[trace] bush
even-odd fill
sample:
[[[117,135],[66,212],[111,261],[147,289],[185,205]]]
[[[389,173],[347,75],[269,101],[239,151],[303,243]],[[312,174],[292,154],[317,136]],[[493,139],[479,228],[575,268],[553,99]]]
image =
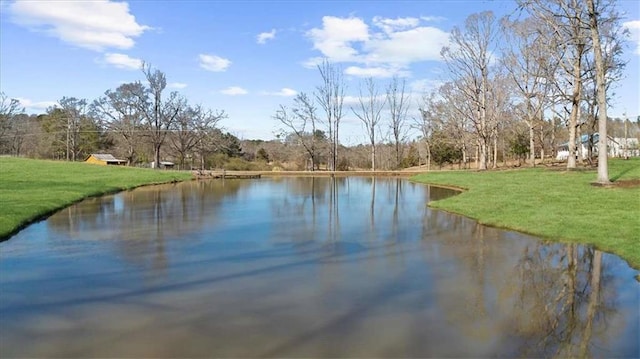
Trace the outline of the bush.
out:
[[[265,163],[261,162],[250,162],[244,159],[235,157],[230,159],[221,167],[227,170],[238,171],[257,171],[264,170],[266,171],[271,170],[271,167]]]

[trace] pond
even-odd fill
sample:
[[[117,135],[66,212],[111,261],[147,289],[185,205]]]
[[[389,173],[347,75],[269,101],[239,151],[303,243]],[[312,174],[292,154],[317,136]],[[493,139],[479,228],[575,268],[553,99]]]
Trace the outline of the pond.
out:
[[[482,226],[467,218],[429,209],[426,202],[456,194],[452,191],[396,179],[358,177],[336,178],[306,178],[245,180],[213,180],[147,187],[81,202],[27,228],[0,245],[0,357],[320,357],[640,357],[640,286],[633,278],[636,272],[618,257],[579,245],[550,244],[523,234]]]

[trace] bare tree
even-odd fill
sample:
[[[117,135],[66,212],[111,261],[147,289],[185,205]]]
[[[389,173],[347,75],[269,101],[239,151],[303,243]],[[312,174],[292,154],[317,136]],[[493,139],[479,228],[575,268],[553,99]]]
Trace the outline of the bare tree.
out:
[[[371,146],[371,170],[376,171],[376,133],[381,117],[381,113],[386,101],[386,97],[381,100],[380,95],[373,78],[370,77],[365,79],[363,83],[360,84],[359,92],[358,105],[357,109],[351,108],[352,112],[361,120],[365,128],[367,136]]]
[[[542,118],[545,105],[548,100],[548,96],[551,80],[556,72],[554,62],[548,51],[548,44],[542,36],[535,30],[539,25],[539,20],[531,17],[522,21],[503,22],[503,27],[509,47],[505,52],[506,53],[502,60],[517,91],[518,96],[524,104],[524,118],[529,130],[529,159],[531,167],[535,166],[535,131],[537,123]]]
[[[433,131],[432,131],[435,120],[434,108],[436,103],[435,92],[422,95],[422,105],[419,109],[420,117],[414,119],[414,126],[419,130],[422,136],[422,140],[425,144],[426,150],[426,158],[427,171],[430,171],[431,157],[431,138]]]
[[[142,71],[148,83],[148,87],[144,89],[145,91],[137,94],[139,107],[140,111],[144,114],[146,133],[150,140],[154,151],[154,158],[155,168],[160,168],[161,148],[164,143],[168,133],[173,127],[175,121],[182,108],[186,105],[186,101],[179,96],[177,92],[172,92],[168,99],[163,99],[162,94],[166,87],[166,77],[164,73],[159,70],[153,69],[148,63],[143,63]]]
[[[322,80],[322,84],[316,88],[315,97],[320,107],[324,110],[330,145],[328,165],[331,171],[335,171],[337,165],[339,141],[339,128],[340,122],[343,116],[343,105],[345,94],[345,84],[342,75],[341,69],[340,69],[325,59],[318,67]]]
[[[386,98],[390,114],[389,125],[394,143],[395,161],[394,165],[395,169],[400,168],[402,157],[402,143],[406,137],[406,117],[409,106],[409,97],[405,90],[406,83],[405,79],[399,80],[398,76],[394,76],[388,86],[386,92]]]
[[[11,133],[13,129],[17,129],[18,125],[16,121],[18,115],[23,113],[25,109],[20,106],[20,102],[16,99],[10,99],[4,92],[0,92],[0,151],[5,151],[5,147],[9,148],[13,146],[7,145],[13,142],[13,136]]]
[[[584,73],[584,57],[591,45],[589,41],[588,27],[583,23],[587,16],[583,0],[517,0],[521,8],[525,9],[533,16],[540,20],[545,26],[540,28],[539,33],[545,37],[545,41],[551,49],[557,49],[550,54],[564,72],[564,76],[558,75],[554,77],[553,84],[570,104],[570,108],[565,111],[569,113],[568,127],[569,131],[569,155],[566,168],[575,168],[577,153],[577,134],[581,109],[582,93]]]
[[[121,84],[115,91],[109,90],[105,92],[104,96],[96,100],[92,105],[93,111],[104,118],[108,129],[115,134],[125,147],[124,152],[128,165],[133,165],[136,160],[137,151],[143,130],[142,124],[144,115],[140,108],[147,106],[140,106],[139,99],[136,94],[142,94],[146,91],[140,82]]]
[[[291,110],[281,104],[280,108],[273,117],[276,120],[286,127],[285,133],[290,131],[295,137],[297,141],[304,149],[308,155],[311,162],[310,170],[314,171],[318,167],[319,161],[318,155],[319,153],[317,133],[317,126],[319,122],[316,112],[317,110],[313,101],[304,93],[299,93],[294,100],[294,106]]]
[[[601,39],[604,34],[603,28],[609,27],[610,33],[617,34],[616,28],[620,28],[619,21],[619,17],[615,10],[615,2],[606,0],[586,0],[589,19],[589,25],[591,32],[591,38],[593,42],[593,51],[595,63],[596,92],[598,112],[598,130],[599,134],[598,151],[598,167],[597,182],[603,184],[609,183],[608,168],[608,152],[607,145],[608,141],[607,132],[607,82],[606,75],[615,72],[609,69],[615,64],[616,46],[610,47],[605,47]],[[610,50],[608,55],[603,53],[603,48]]]
[[[489,85],[491,56],[496,44],[498,33],[495,23],[495,18],[492,12],[484,12],[470,15],[465,22],[464,32],[457,27],[453,29],[450,36],[452,45],[443,48],[441,53],[455,81],[454,83],[458,92],[464,96],[468,102],[473,103],[477,108],[477,115],[472,118],[479,146],[479,170],[486,170],[489,153],[489,143],[491,135],[491,129],[487,120],[487,102],[490,90]]]
[[[66,160],[76,161],[80,148],[80,140],[81,122],[84,117],[88,116],[88,107],[86,99],[78,99],[74,97],[63,97],[58,103],[63,112],[66,117],[67,122],[66,135]]]
[[[178,157],[180,168],[184,170],[185,159],[190,156],[201,141],[204,141],[209,132],[216,128],[218,123],[228,115],[223,111],[216,111],[206,110],[199,105],[195,106],[188,106],[181,108],[176,118],[176,127],[169,137],[169,141],[171,148]]]

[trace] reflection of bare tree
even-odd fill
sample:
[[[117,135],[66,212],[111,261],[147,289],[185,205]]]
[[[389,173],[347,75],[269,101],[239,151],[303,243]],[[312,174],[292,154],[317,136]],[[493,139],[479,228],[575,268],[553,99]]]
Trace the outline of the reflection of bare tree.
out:
[[[602,252],[595,250],[593,255],[592,266],[589,285],[591,289],[587,306],[584,330],[581,342],[578,356],[583,358],[587,356],[593,332],[593,326],[597,307],[599,306],[600,298],[600,285],[602,261]]]
[[[336,178],[335,176],[331,176],[330,180],[329,193],[329,221],[328,228],[329,232],[327,236],[333,245],[340,241],[340,219],[339,212],[340,205],[339,198],[339,190],[340,186],[338,186],[339,183],[343,185],[347,183],[345,178]]]
[[[153,352],[176,356],[304,356],[513,357],[538,357],[619,356],[637,352],[637,346],[619,343],[637,334],[638,325],[628,324],[609,302],[615,288],[624,293],[618,311],[637,316],[637,291],[625,289],[617,268],[608,269],[610,256],[574,245],[547,245],[517,234],[481,226],[469,219],[426,208],[427,199],[448,194],[435,187],[428,188],[395,179],[352,178],[346,179],[286,178],[251,181],[210,181],[142,189],[75,206],[71,222],[66,212],[49,224],[50,242],[65,246],[74,241],[102,240],[99,246],[69,245],[73,249],[116,249],[116,255],[105,253],[105,261],[114,264],[107,272],[79,274],[75,263],[48,277],[35,270],[34,275],[0,276],[3,290],[17,288],[0,310],[13,316],[3,333],[18,333],[15,340],[7,340],[10,353],[34,354],[19,351],[35,337],[44,338],[40,348],[62,348],[50,355],[75,356],[103,353],[108,346],[126,347],[129,341]],[[136,324],[124,339],[118,322],[124,318]],[[8,270],[15,262],[8,250],[0,261]],[[21,277],[32,278],[34,289],[22,290]],[[73,228],[71,239],[55,232],[64,226]],[[340,221],[333,232],[326,225],[339,214]],[[41,319],[61,322],[60,327],[49,324],[40,328]],[[42,301],[30,293],[56,293]],[[132,268],[117,265],[120,257],[136,266]],[[92,346],[93,339],[102,337],[104,346]],[[21,323],[35,323],[37,327],[31,332]],[[64,352],[71,339],[79,346]],[[113,351],[111,356],[126,356],[126,351]],[[60,296],[61,288],[78,288]],[[155,281],[141,285],[139,276]],[[100,275],[94,287],[85,284]],[[158,337],[166,346],[158,349]],[[88,321],[75,321],[86,314]],[[607,273],[617,273],[613,282]],[[605,341],[617,335],[614,344]],[[182,345],[197,349],[184,351]]]
[[[323,243],[328,248],[338,249],[346,243],[356,243],[363,246],[388,245],[408,229],[401,224],[409,215],[418,218],[421,212],[417,212],[407,207],[404,193],[405,181],[401,179],[378,179],[371,177],[320,177],[312,178],[285,179],[288,190],[272,203],[272,214],[276,222],[284,222],[289,225],[275,227],[272,234],[278,241],[287,241],[316,240]],[[347,233],[353,227],[353,220],[362,223],[363,232]],[[420,208],[423,208],[428,199],[424,198],[423,202],[419,202]],[[348,221],[349,226],[342,228],[341,222]],[[379,193],[387,194],[384,198],[379,198]],[[385,243],[378,243],[380,239],[384,239]],[[424,194],[421,187],[419,193]],[[411,199],[417,201],[421,199]]]
[[[214,224],[218,219],[216,213],[224,202],[224,197],[235,196],[243,185],[241,181],[196,181],[178,184],[145,187],[112,195],[89,199],[60,211],[49,218],[46,224],[54,231],[64,233],[72,240],[95,240],[112,241],[123,257],[131,262],[152,270],[156,275],[162,273],[168,264],[167,249],[169,241],[188,240],[191,233],[201,231],[203,226]]]
[[[371,195],[369,215],[370,219],[369,224],[369,229],[370,233],[369,238],[375,240],[375,211],[376,189],[376,177],[370,177],[371,186]],[[372,154],[372,159],[374,158]],[[373,164],[373,159],[372,162]]]
[[[154,194],[155,199],[152,204],[153,208],[153,217],[152,221],[155,221],[156,234],[153,241],[155,244],[155,256],[152,260],[152,266],[155,271],[164,273],[166,269],[167,261],[165,253],[165,248],[164,225],[163,210],[162,191],[155,191]]]
[[[456,283],[460,291],[447,287],[441,289],[447,296],[441,299],[440,304],[446,316],[470,338],[479,339],[491,332],[510,333],[507,346],[513,346],[513,356],[536,357],[594,357],[593,350],[601,343],[605,343],[615,335],[608,318],[616,317],[615,321],[624,320],[617,316],[613,300],[617,295],[611,281],[604,280],[612,276],[603,265],[601,251],[575,245],[551,244],[540,242],[509,242],[509,246],[521,246],[519,258],[510,255],[516,248],[502,251],[501,246],[505,245],[506,232],[479,225],[475,222],[461,217],[457,220],[440,211],[426,211],[422,237],[441,258],[451,258],[454,262],[446,268],[448,280],[441,283],[447,286]],[[602,352],[596,352],[595,356],[603,356]],[[618,325],[617,330],[625,327]]]
[[[526,339],[521,350],[525,356],[582,357],[590,357],[595,335],[599,341],[606,341],[612,330],[606,323],[608,317],[615,314],[615,305],[610,298],[616,297],[615,288],[602,286],[603,282],[602,252],[589,248],[580,249],[574,244],[545,246],[539,244],[534,247],[527,247],[518,265],[519,278],[521,287],[519,298],[515,304],[515,312],[522,315],[522,321],[516,329],[518,334]]]

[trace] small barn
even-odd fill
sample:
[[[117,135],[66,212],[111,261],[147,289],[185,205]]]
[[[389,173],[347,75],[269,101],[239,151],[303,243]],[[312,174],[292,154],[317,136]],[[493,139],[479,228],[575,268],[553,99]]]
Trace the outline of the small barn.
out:
[[[175,165],[175,163],[168,161],[160,161],[160,165],[159,168],[164,169],[173,169]],[[156,168],[155,161],[152,161],[151,164],[151,168]]]
[[[113,155],[109,154],[92,154],[84,161],[87,163],[102,165],[123,165],[127,164],[125,160],[116,159]]]

